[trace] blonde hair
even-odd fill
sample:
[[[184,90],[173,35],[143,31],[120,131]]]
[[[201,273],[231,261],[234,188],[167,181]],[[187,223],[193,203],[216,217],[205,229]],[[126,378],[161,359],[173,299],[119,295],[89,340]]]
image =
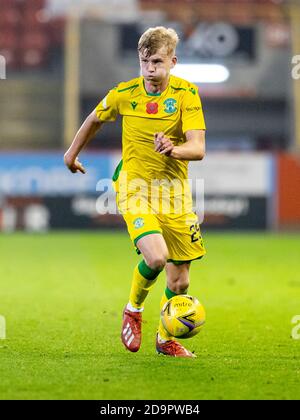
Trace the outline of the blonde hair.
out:
[[[138,43],[138,52],[148,57],[154,54],[162,47],[166,47],[168,56],[175,54],[176,47],[179,41],[179,38],[175,30],[171,28],[166,28],[162,26],[157,26],[159,27],[150,28],[142,34]]]

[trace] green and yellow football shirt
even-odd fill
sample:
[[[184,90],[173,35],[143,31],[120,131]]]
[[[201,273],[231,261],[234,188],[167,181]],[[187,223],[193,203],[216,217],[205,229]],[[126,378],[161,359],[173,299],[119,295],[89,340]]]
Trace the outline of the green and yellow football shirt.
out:
[[[156,94],[147,93],[144,84],[144,80],[142,76],[120,84],[109,92],[96,108],[98,119],[104,122],[109,121],[114,121],[119,114],[123,117],[122,152],[123,165],[121,170],[126,170],[128,179],[142,178],[148,182],[154,179],[166,179],[170,180],[177,179],[187,179],[188,162],[174,159],[154,151],[154,133],[162,132],[173,141],[174,145],[180,145],[186,141],[184,135],[186,131],[197,129],[202,130],[206,128],[197,86],[185,80],[171,75],[168,86],[162,93]]]

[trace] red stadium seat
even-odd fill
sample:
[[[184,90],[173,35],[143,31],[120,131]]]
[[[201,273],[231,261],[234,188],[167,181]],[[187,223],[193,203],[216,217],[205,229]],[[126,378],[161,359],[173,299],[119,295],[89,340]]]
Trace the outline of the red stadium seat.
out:
[[[18,26],[20,23],[20,14],[17,7],[17,2],[12,0],[8,1],[0,0],[0,55],[5,57],[7,69],[16,69],[18,66],[18,53],[17,51],[19,42],[18,33]]]
[[[4,56],[6,60],[7,69],[41,68],[46,63],[48,54],[49,40],[47,16],[42,12],[45,5],[45,0],[28,0],[24,1],[16,0],[0,0],[0,54]]]
[[[45,8],[46,4],[46,0],[28,0],[24,1],[24,8],[28,10],[30,9],[35,10],[37,10]]]
[[[15,8],[9,7],[8,8],[4,7],[5,8],[0,9],[0,28],[14,28],[18,25],[20,24],[21,18],[19,11]]]
[[[0,0],[0,7],[2,11],[5,8],[14,8],[18,7],[18,6],[20,2],[17,0]]]
[[[23,17],[22,21],[22,25],[25,31],[32,31],[47,30],[47,26],[49,25],[49,22],[47,18],[44,14],[43,11],[26,11]]]
[[[19,42],[17,34],[15,31],[9,30],[6,31],[2,29],[0,29],[0,48],[9,49],[13,49],[18,47],[18,42]]]
[[[32,47],[32,48],[23,49],[21,52],[20,57],[20,63],[22,68],[40,68],[44,66],[46,62],[47,54],[46,50]]]
[[[22,35],[20,42],[20,62],[22,68],[38,68],[42,67],[46,63],[48,54],[49,42],[48,36],[46,31],[42,30],[37,30],[33,28],[33,29],[29,31],[25,31]]]
[[[47,49],[49,45],[49,41],[47,35],[45,31],[27,31],[29,32],[24,32],[22,36],[21,45],[22,48],[27,49],[36,48],[41,50],[45,50]]]

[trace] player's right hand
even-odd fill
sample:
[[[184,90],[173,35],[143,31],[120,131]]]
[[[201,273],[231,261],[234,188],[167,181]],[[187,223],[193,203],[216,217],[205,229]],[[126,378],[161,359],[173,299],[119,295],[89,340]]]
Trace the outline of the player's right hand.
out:
[[[80,163],[77,157],[76,157],[74,161],[74,158],[70,158],[67,154],[65,154],[64,159],[65,164],[72,173],[75,173],[80,172],[84,174],[86,173],[86,171],[84,167],[81,162]]]
[[[155,133],[154,136],[154,143],[155,151],[161,154],[163,154],[169,157],[174,147],[174,145],[172,141],[167,137],[166,138],[165,134],[162,132],[158,133]]]

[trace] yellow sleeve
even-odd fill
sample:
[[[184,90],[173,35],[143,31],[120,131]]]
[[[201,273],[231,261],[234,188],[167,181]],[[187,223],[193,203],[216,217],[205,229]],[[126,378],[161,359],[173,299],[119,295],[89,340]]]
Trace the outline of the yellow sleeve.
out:
[[[201,100],[199,96],[198,89],[196,86],[192,85],[192,87],[187,90],[184,95],[181,108],[182,116],[182,129],[183,133],[189,130],[193,130],[197,129],[201,130],[205,130],[206,128],[202,107]]]
[[[113,89],[109,91],[109,92],[98,105],[96,108],[96,112],[97,116],[100,120],[104,122],[111,121],[115,121],[119,113],[118,108],[117,93],[116,89]]]

